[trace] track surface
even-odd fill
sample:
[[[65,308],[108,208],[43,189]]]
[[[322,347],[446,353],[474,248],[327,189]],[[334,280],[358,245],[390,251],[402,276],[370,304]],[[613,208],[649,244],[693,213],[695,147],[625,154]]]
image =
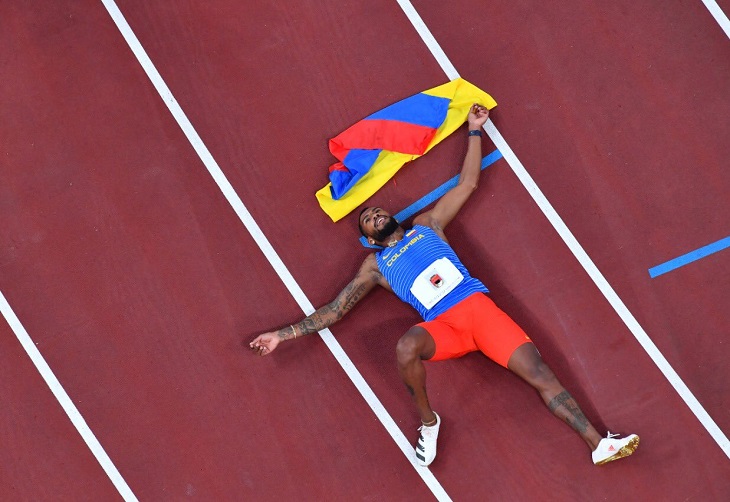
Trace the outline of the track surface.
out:
[[[7,218],[0,232],[0,290],[139,500],[421,500],[433,497],[317,336],[284,345],[271,357],[257,360],[244,346],[257,333],[298,320],[303,315],[225,199],[145,75],[100,2],[47,2],[43,9],[0,3],[2,81],[0,206]],[[730,149],[730,41],[699,1],[585,3],[571,0],[547,8],[529,2],[456,0],[413,4],[462,76],[490,92],[498,101],[494,122],[573,233],[673,367],[724,433],[730,433],[728,386],[730,251],[726,250],[652,280],[647,269],[729,235]],[[633,458],[596,469],[582,441],[550,415],[530,388],[479,355],[428,366],[430,401],[445,420],[432,472],[453,500],[723,500],[730,492],[730,462],[631,335],[502,159],[483,174],[480,189],[447,232],[466,265],[490,287],[493,298],[529,332],[545,358],[600,430],[641,434],[642,446]],[[334,225],[318,208],[313,193],[326,183],[327,139],[376,109],[447,79],[395,1],[292,2],[170,1],[120,1],[118,5],[167,84],[225,174],[312,303],[323,305],[349,281],[367,252],[359,246],[354,215]],[[0,491],[15,500],[108,500],[119,496],[25,355],[6,323],[1,324],[2,349]],[[405,435],[415,441],[418,419],[395,369],[394,343],[418,317],[384,291],[377,291],[331,330]],[[459,133],[396,176],[372,201],[397,212],[456,173],[466,144]]]

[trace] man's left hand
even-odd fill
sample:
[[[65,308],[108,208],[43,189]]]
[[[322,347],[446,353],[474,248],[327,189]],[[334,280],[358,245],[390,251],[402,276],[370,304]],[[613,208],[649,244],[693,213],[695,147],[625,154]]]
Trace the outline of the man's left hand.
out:
[[[489,114],[489,110],[485,107],[478,104],[473,104],[470,110],[467,118],[470,130],[481,129],[486,122],[488,118]]]

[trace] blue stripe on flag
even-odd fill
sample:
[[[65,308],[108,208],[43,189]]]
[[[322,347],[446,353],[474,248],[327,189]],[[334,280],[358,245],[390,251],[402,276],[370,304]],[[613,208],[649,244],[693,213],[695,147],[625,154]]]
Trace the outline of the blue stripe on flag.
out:
[[[341,198],[349,190],[367,173],[375,162],[383,149],[368,150],[362,149],[353,149],[348,152],[342,163],[348,168],[349,172],[343,171],[334,171],[330,173],[330,179],[332,183],[331,190],[332,198],[336,200]]]
[[[409,123],[429,127],[436,129],[442,124],[445,119],[451,99],[419,93],[387,107],[365,118],[365,120],[391,120]]]

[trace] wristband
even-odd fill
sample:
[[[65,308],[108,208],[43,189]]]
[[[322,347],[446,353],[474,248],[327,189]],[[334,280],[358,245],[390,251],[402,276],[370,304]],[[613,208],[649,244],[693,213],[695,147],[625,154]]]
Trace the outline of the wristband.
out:
[[[469,137],[473,136],[477,136],[481,137],[482,135],[482,131],[480,130],[470,130],[468,134]]]

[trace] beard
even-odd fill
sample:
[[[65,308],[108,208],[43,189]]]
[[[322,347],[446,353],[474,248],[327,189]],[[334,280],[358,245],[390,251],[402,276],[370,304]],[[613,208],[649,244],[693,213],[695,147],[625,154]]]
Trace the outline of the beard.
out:
[[[379,230],[375,229],[373,237],[376,240],[381,242],[389,237],[396,231],[399,226],[399,222],[392,217],[393,216],[388,216],[385,224],[382,229]]]

